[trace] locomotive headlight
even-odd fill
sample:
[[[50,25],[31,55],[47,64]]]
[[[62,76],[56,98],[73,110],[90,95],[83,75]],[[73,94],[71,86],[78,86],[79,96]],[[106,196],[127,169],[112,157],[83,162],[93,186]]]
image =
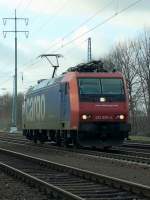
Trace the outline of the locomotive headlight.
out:
[[[126,119],[125,118],[125,116],[123,115],[119,115],[120,120]]]
[[[125,119],[125,115],[121,114],[122,115],[118,115],[117,114],[116,119],[123,120]]]
[[[84,114],[80,117],[84,120],[86,120],[91,118],[92,116],[89,114]]]
[[[105,102],[106,100],[106,98],[102,97],[100,97],[100,102]]]
[[[87,119],[87,115],[85,113],[83,116],[82,114],[82,119],[85,120]]]

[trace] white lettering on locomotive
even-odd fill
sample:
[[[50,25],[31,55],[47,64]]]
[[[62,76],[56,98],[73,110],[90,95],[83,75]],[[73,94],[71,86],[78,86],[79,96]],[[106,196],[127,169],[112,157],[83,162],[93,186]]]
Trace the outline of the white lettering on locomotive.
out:
[[[25,108],[26,117],[27,121],[37,121],[44,120],[45,116],[45,95],[41,94],[43,95],[39,95],[32,97],[27,98],[25,106],[26,110]]]

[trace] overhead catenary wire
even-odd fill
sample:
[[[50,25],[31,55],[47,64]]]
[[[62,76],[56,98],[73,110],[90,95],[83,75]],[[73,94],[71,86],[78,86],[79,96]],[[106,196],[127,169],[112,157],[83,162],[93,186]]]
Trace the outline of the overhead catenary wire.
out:
[[[23,13],[27,12],[26,11],[32,3],[33,0],[29,0],[23,10]]]
[[[22,2],[22,0],[19,0],[16,5],[16,9],[17,9],[21,6]]]
[[[65,35],[64,34],[63,39],[67,38],[67,37],[77,30],[79,28],[84,25],[90,21],[101,12],[105,11],[103,10],[105,9],[112,4],[113,0],[110,1],[112,2],[110,2],[102,8],[98,9],[95,13],[88,18],[77,27],[75,28],[71,31]],[[61,11],[65,6],[67,4],[68,0],[66,0],[64,4],[56,10],[55,14],[56,16],[57,12],[61,12]],[[32,61],[34,61],[34,59],[31,59],[30,61],[24,64],[23,65],[23,66],[27,66],[30,65],[30,63],[32,63]],[[29,0],[29,1],[26,6],[25,9],[27,9],[32,2],[34,0]],[[46,51],[50,49],[49,48],[51,48],[57,45],[58,42],[55,42],[54,40],[54,44],[48,48]],[[37,62],[38,61],[34,62],[33,63],[33,64],[31,64],[31,67],[32,66],[36,64]],[[20,1],[18,7],[20,6],[22,2],[21,1],[21,0]],[[42,29],[43,24],[41,27]]]
[[[114,18],[124,12],[128,10],[129,9],[142,1],[144,0],[137,0],[135,1],[124,8],[120,10],[106,19],[102,22],[96,25],[87,31],[78,36],[79,37],[74,38],[66,43],[61,47],[54,50],[54,51],[52,52],[57,51],[67,46],[72,43],[76,40],[80,38],[84,35],[98,28],[99,27],[100,27]],[[25,71],[30,65],[30,70],[32,65],[33,66],[35,65],[40,61],[38,60],[34,61],[36,62],[31,63],[31,61],[24,65],[22,66],[26,66],[24,68]]]
[[[62,37],[62,40],[68,37],[69,36],[79,28],[81,27],[90,21],[99,14],[105,10],[103,9],[105,9],[109,6],[110,6],[113,1],[113,0],[110,2],[102,8],[97,10],[96,12],[83,22],[77,27],[75,28],[71,31]],[[44,51],[46,52],[51,48],[52,48],[58,44],[60,42],[56,42],[54,41],[52,45],[47,49]],[[24,68],[28,67],[28,64],[29,66],[31,62],[29,62],[26,64],[23,65],[27,67]],[[32,62],[34,63],[30,65],[35,65],[38,61],[36,62]]]
[[[99,9],[93,14],[83,22],[77,27],[72,30],[67,34],[63,36],[63,40],[64,39],[71,35],[80,28],[89,22],[99,14],[103,12],[105,8],[106,9],[107,8],[112,4],[113,0],[110,1],[112,2],[110,2],[102,8]]]
[[[68,0],[66,0],[64,4],[56,10],[55,15],[59,12],[60,13],[62,11],[66,4],[67,4]],[[26,65],[28,68],[28,64],[29,66],[31,62],[32,63],[31,66],[35,65],[38,61],[35,61],[34,63],[34,59],[31,59],[30,61],[22,65],[25,66],[26,69]],[[31,4],[31,1],[34,1],[32,0],[30,0],[30,3],[29,1],[28,3],[28,5],[29,7],[29,3]],[[47,21],[51,22],[49,21],[53,20],[53,16],[52,18]],[[44,25],[42,25],[40,29],[39,27],[40,31],[41,29]],[[32,62],[33,60],[33,64]],[[37,30],[36,29],[36,31],[37,31]],[[33,34],[33,33],[32,32],[32,34]]]
[[[103,21],[100,23],[99,23],[93,27],[91,28],[87,31],[86,31],[78,36],[74,38],[68,42],[67,42],[62,46],[61,47],[56,49],[55,51],[54,49],[54,52],[67,46],[77,40],[85,35],[90,32],[96,29],[110,21],[114,18],[116,17],[127,10],[134,6],[140,2],[144,0],[136,0],[136,1],[132,3],[126,7],[117,12],[114,13],[114,14],[107,18]]]
[[[50,23],[54,20],[56,16],[60,15],[60,14],[64,9],[66,5],[67,5],[69,0],[66,0],[61,6],[57,8],[53,15],[52,17],[51,15],[50,19],[48,16],[48,19],[36,29],[35,30],[33,33],[39,31],[40,31],[46,27],[47,27],[49,23]]]
[[[12,74],[10,77],[5,80],[0,84],[1,86],[5,84],[10,81],[11,81],[11,80],[13,76]]]
[[[57,51],[69,45],[75,41],[82,37],[88,33],[100,27],[108,22],[117,16],[131,8],[138,4],[140,2],[144,0],[137,0],[127,6],[120,10],[119,9],[117,13],[116,11],[113,15],[110,16],[106,19],[100,23],[99,23],[87,31],[86,31],[78,36],[67,42],[60,47],[52,51],[52,53]],[[26,68],[26,67],[34,65],[40,61],[35,61],[37,62],[30,63],[32,64],[28,63],[25,66],[24,64],[25,68]],[[47,51],[49,49],[46,49],[46,53]]]
[[[61,41],[64,41],[64,39],[68,38],[68,37],[78,30],[78,29],[82,27],[95,18],[96,16],[104,11],[104,9],[108,8],[111,4],[112,4],[113,0],[107,4],[102,8],[99,9],[93,14],[85,20],[79,25],[73,29],[68,33],[61,37]],[[55,43],[53,44],[47,49],[45,50],[47,51],[51,48],[52,48],[58,44],[59,42],[58,40],[57,42],[53,42]]]
[[[55,15],[59,14],[64,7],[67,2],[68,1],[70,0],[66,0],[64,4],[60,7],[58,8],[54,14]],[[26,5],[23,9],[22,13],[23,13],[29,8],[33,1],[34,0],[29,0]],[[37,29],[33,32],[40,30],[44,27],[45,27],[46,23],[46,21],[44,24],[40,26],[41,27]],[[35,16],[32,22],[32,26],[35,21],[37,22],[38,20],[37,21],[38,16]],[[52,17],[53,18],[46,20],[49,22],[54,18]],[[20,7],[21,3],[20,5],[17,7]]]

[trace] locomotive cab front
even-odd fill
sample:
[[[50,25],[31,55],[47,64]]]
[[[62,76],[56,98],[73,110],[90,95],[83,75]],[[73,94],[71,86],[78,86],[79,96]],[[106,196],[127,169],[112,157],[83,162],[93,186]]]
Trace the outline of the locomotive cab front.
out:
[[[128,99],[124,80],[121,73],[117,73],[81,74],[77,77],[78,90],[79,102],[79,139],[81,144],[86,145],[88,144],[94,146],[110,146],[122,143],[123,139],[128,137],[128,133],[130,130],[130,126],[128,122]]]

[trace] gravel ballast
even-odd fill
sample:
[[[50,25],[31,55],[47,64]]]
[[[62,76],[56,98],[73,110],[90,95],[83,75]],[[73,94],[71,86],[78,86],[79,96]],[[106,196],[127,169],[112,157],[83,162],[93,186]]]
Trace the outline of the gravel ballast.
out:
[[[47,200],[48,198],[44,195],[42,194],[36,189],[31,188],[25,184],[17,180],[12,177],[5,174],[1,171],[0,172],[0,199],[3,200]]]
[[[0,146],[1,148],[5,148],[14,151],[16,151],[44,159],[62,164],[64,164],[95,172],[115,177],[142,184],[150,186],[150,167],[142,166],[138,166],[140,165],[129,163],[131,162],[118,161],[111,159],[104,159],[104,158],[88,156],[86,155],[73,152],[56,151],[51,148],[47,149],[35,148],[39,145],[37,143],[36,147],[13,144],[9,144],[1,142],[0,141]]]

